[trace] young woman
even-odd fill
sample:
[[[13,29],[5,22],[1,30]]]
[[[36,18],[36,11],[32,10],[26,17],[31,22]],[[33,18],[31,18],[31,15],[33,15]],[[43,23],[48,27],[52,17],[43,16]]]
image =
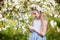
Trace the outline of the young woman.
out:
[[[29,37],[29,40],[46,40],[46,36],[45,35],[47,31],[47,24],[48,26],[47,22],[48,23],[46,19],[46,16],[42,9],[35,6],[35,8],[32,7],[31,9],[31,13],[34,18],[32,24],[32,26],[29,26],[29,31],[30,29],[31,33]],[[40,10],[39,11],[39,9],[40,9]]]

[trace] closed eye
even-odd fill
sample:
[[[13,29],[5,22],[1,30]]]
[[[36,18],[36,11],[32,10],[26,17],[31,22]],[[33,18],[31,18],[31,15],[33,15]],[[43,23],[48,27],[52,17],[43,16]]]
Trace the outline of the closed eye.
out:
[[[33,13],[33,15],[36,15],[36,13]]]

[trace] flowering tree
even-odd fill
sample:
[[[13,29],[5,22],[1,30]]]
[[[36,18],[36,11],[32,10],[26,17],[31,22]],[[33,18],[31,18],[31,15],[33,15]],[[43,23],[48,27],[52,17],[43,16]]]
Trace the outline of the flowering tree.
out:
[[[48,19],[48,25],[49,25],[48,32],[47,32],[47,40],[55,40],[56,37],[56,40],[59,40],[60,38],[57,39],[56,36],[59,37],[59,34],[60,34],[60,7],[59,4],[55,2],[55,0],[2,0],[0,2],[1,5],[0,5],[0,31],[2,32],[0,34],[2,33],[2,35],[4,35],[5,34],[5,36],[1,36],[2,38],[0,38],[1,40],[9,40],[10,39],[10,40],[27,40],[30,32],[28,31],[28,28],[27,29],[28,25],[31,25],[32,24],[31,21],[32,21],[33,17],[31,16],[31,14],[30,14],[30,6],[31,4],[38,4],[45,12],[47,16],[47,19]],[[8,36],[8,39],[4,37]],[[5,33],[3,34],[3,33]],[[8,34],[10,34],[8,35]],[[54,33],[55,33],[55,34]],[[54,35],[53,35],[54,34]],[[56,34],[57,34],[57,35]],[[55,37],[54,37],[55,36]]]

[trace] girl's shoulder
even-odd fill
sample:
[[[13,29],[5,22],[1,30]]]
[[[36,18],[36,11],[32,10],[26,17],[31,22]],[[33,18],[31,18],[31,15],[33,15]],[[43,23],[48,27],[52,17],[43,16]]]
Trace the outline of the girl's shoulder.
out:
[[[47,20],[43,20],[44,23],[48,23],[48,21]]]
[[[45,21],[43,22],[47,24],[49,22],[47,20],[43,20]]]

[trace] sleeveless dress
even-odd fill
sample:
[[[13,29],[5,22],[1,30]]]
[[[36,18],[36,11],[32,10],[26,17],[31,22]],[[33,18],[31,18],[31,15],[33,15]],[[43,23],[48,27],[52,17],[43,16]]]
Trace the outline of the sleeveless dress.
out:
[[[32,30],[31,34],[29,36],[29,40],[46,40],[46,36],[41,37],[41,36],[34,31]],[[33,24],[33,28],[34,26],[39,32],[41,25],[41,24],[40,20],[34,20]]]

